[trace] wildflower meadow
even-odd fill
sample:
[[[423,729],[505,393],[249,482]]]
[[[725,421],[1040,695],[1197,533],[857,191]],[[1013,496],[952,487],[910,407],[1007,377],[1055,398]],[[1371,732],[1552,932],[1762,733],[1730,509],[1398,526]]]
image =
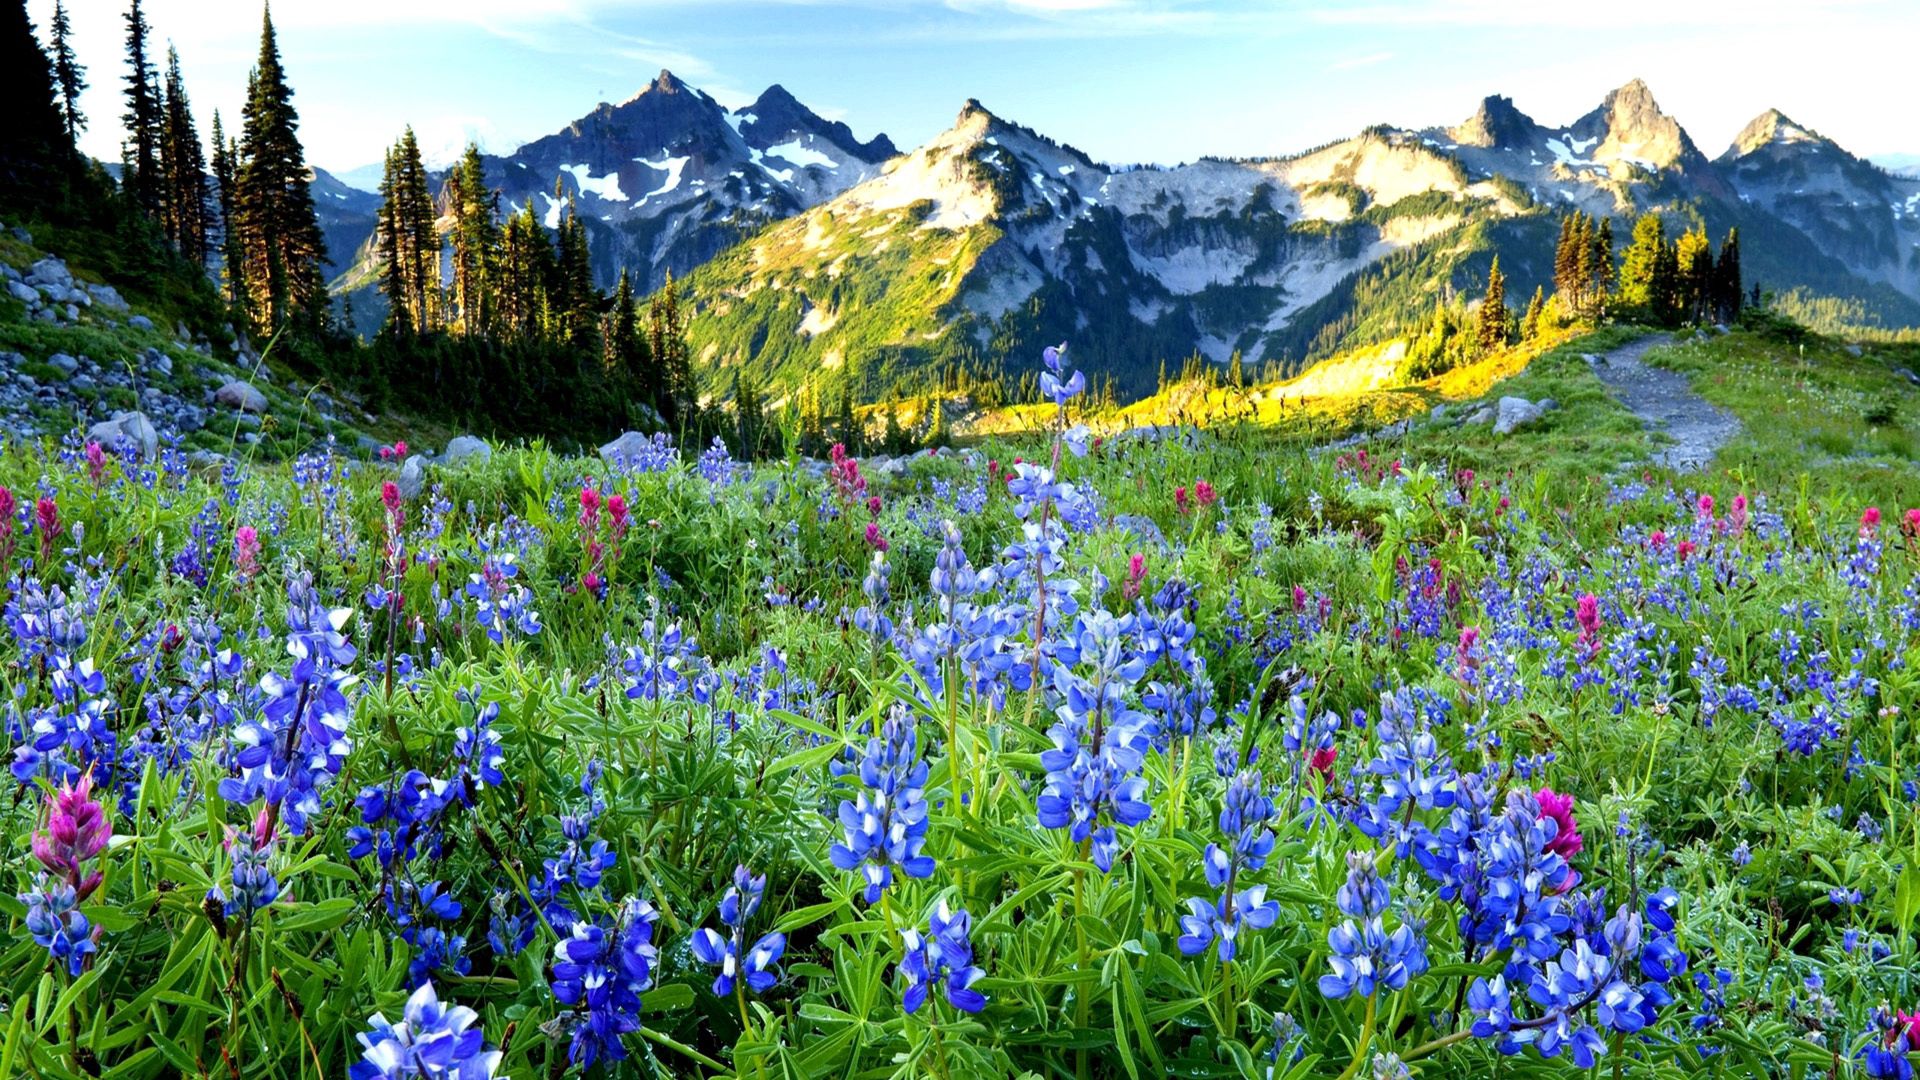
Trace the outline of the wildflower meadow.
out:
[[[178,447],[13,444],[0,458],[7,761],[0,1076],[60,1078],[909,1077],[1909,1077],[1920,1034],[1920,762],[1911,661],[1920,651],[1920,510],[1716,473],[1620,472],[1583,480],[1343,449],[1305,452],[1245,431],[1170,429],[1099,439],[1074,421],[1087,381],[1062,347],[1037,372],[1053,420],[1039,435],[868,468],[847,453],[753,463],[658,436],[601,456],[563,457],[536,443],[434,470],[411,497],[398,481],[405,448],[360,460],[327,442],[289,464],[190,464]]]

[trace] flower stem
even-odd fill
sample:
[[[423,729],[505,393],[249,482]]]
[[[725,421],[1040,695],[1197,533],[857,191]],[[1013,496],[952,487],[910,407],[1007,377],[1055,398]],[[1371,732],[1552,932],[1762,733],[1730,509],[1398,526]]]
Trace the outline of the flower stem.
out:
[[[1347,1068],[1340,1075],[1338,1080],[1350,1080],[1357,1075],[1363,1064],[1372,1039],[1376,1016],[1377,990],[1376,993],[1368,996],[1363,1024],[1353,1059]]]

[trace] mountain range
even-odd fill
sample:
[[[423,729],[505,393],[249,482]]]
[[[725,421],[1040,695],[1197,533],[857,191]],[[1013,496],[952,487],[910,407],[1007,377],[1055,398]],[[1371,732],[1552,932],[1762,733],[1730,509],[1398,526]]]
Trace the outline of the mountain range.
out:
[[[1547,282],[1559,213],[1572,208],[1623,219],[1656,209],[1674,230],[1697,223],[1718,238],[1738,226],[1748,281],[1840,302],[1864,324],[1920,326],[1920,180],[1871,164],[1772,109],[1759,115],[1721,155],[1709,157],[1638,79],[1608,94],[1597,108],[1565,125],[1543,125],[1497,95],[1457,125],[1419,130],[1382,125],[1298,155],[1266,159],[1205,159],[1173,167],[1108,165],[968,100],[949,130],[902,154],[882,135],[861,143],[844,124],[823,120],[777,85],[737,112],[664,72],[637,95],[485,164],[507,203],[532,201],[550,225],[571,197],[590,228],[597,274],[608,285],[624,266],[653,287],[670,272],[683,280],[694,311],[689,334],[703,379],[720,388],[739,370],[784,392],[805,385],[895,393],[949,367],[1019,366],[1046,341],[1073,340],[1086,364],[1125,397],[1151,389],[1161,365],[1194,355],[1295,368],[1307,360],[1423,326],[1437,297],[1479,291],[1496,251],[1509,277],[1509,300]],[[333,252],[364,252],[378,198],[317,177],[315,191]]]

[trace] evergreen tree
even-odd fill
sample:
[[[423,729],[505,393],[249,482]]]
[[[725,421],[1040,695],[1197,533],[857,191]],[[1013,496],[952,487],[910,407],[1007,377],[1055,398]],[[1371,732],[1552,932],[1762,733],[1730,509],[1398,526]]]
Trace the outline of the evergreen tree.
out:
[[[1587,216],[1582,212],[1577,210],[1561,218],[1559,235],[1556,245],[1554,261],[1554,283],[1556,291],[1570,309],[1578,309],[1587,289],[1586,274],[1589,245],[1587,241]]]
[[[569,196],[558,235],[556,273],[552,290],[554,331],[559,338],[577,347],[587,347],[599,304],[599,294],[593,282],[589,244],[584,221],[579,217],[574,200]]]
[[[661,395],[655,405],[671,430],[684,432],[695,428],[698,408],[698,390],[693,377],[677,300],[677,285],[669,272],[662,288],[651,298],[649,314],[649,354],[658,372]]]
[[[206,161],[180,71],[177,51],[169,47],[164,89],[161,165],[163,178],[162,226],[166,237],[176,250],[199,266],[206,263],[210,233],[206,168]]]
[[[163,110],[155,70],[150,58],[148,39],[150,30],[139,0],[132,0],[125,16],[128,72],[124,78],[126,110],[122,117],[125,134],[122,150],[122,187],[142,210],[152,217],[159,218],[165,197],[165,183],[160,153],[163,134]]]
[[[1730,229],[1721,247],[1714,271],[1714,317],[1723,323],[1731,324],[1739,318],[1744,295],[1740,260],[1738,227]]]
[[[1475,344],[1479,355],[1486,355],[1504,348],[1508,339],[1509,313],[1505,304],[1505,280],[1496,254],[1491,266],[1485,295],[1479,310]]]
[[[924,446],[931,449],[945,447],[950,440],[943,399],[936,397],[928,400],[925,407],[928,415],[927,427],[924,438]]]
[[[453,218],[452,241],[453,299],[461,332],[469,336],[487,336],[492,332],[493,308],[489,295],[499,254],[500,235],[496,220],[498,195],[486,185],[483,163],[476,145],[469,144],[460,162],[450,174],[446,184],[446,198]]]
[[[736,442],[742,457],[759,458],[764,450],[765,427],[764,411],[759,392],[751,380],[745,377],[736,368],[733,388],[736,418]]]
[[[389,304],[389,331],[400,337],[431,331],[436,325],[440,242],[434,219],[434,208],[417,140],[409,125],[401,139],[386,154],[381,190],[383,201],[377,228],[378,254],[382,264],[382,287]]]
[[[856,419],[852,390],[843,390],[840,396],[833,433],[835,441],[841,443],[849,454],[857,456],[866,452],[864,426]]]
[[[59,95],[61,115],[69,142],[76,142],[80,132],[86,128],[86,119],[78,105],[80,95],[89,85],[85,79],[85,67],[78,63],[70,41],[71,27],[64,5],[64,0],[55,0],[54,12],[50,24],[52,46],[51,57],[55,81]]]
[[[0,197],[9,208],[24,209],[48,205],[55,201],[55,188],[72,171],[73,153],[56,97],[53,67],[37,38],[23,0],[0,0],[0,100],[6,103],[5,123],[0,123]]]
[[[1607,313],[1607,300],[1613,285],[1615,270],[1612,218],[1602,218],[1591,234],[1590,279],[1587,283],[1588,316],[1597,320],[1605,318]]]
[[[255,329],[265,337],[294,321],[316,330],[325,318],[327,295],[321,271],[325,250],[311,195],[309,173],[297,135],[298,119],[281,61],[269,10],[264,13],[259,58],[250,78],[236,170],[235,220],[242,254],[241,266],[249,295],[247,309]]]
[[[235,223],[236,172],[238,151],[236,143],[225,134],[220,114],[215,110],[211,131],[213,150],[211,165],[221,242],[222,280],[223,296],[229,307],[238,309],[247,293],[241,273],[244,257]]]
[[[1522,341],[1531,342],[1539,336],[1542,322],[1545,317],[1545,299],[1543,287],[1538,287],[1529,302],[1521,322]]]
[[[1647,213],[1637,220],[1620,269],[1618,299],[1623,308],[1638,317],[1664,323],[1665,309],[1670,300],[1673,285],[1670,253],[1661,219],[1657,214]]]
[[[522,340],[538,337],[542,325],[546,281],[550,274],[552,251],[546,232],[535,215],[530,198],[520,210],[509,218],[502,234],[498,285],[492,297],[501,326],[509,336]]]
[[[1715,267],[1711,244],[1704,231],[1689,229],[1678,241],[1675,248],[1675,292],[1672,314],[1680,321],[1690,323],[1704,322],[1708,317],[1713,296]]]

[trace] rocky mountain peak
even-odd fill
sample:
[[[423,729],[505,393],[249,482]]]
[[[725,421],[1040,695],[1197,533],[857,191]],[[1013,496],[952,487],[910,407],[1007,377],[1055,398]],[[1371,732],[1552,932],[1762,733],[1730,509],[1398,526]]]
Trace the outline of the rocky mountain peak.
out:
[[[1636,78],[1607,95],[1601,106],[1575,123],[1571,129],[1577,137],[1599,139],[1600,143],[1593,153],[1593,160],[1607,164],[1624,163],[1648,169],[1664,168],[1701,158],[1697,148],[1680,124],[1661,110],[1650,89],[1642,79]]]
[[[1529,145],[1537,130],[1536,122],[1516,108],[1511,98],[1503,95],[1490,95],[1483,100],[1478,110],[1464,122],[1448,130],[1449,137],[1457,144],[1488,148]]]
[[[1767,147],[1794,145],[1821,146],[1832,145],[1830,140],[1809,128],[1798,124],[1777,109],[1768,109],[1746,125],[1735,138],[1728,150],[1723,156],[1723,160],[1738,159]]]

